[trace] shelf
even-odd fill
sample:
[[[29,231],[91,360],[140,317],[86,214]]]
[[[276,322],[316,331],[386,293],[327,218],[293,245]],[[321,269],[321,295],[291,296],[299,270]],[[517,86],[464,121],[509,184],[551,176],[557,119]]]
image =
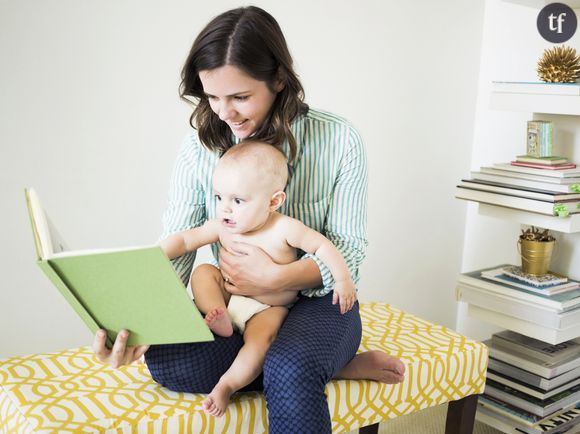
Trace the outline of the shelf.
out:
[[[566,95],[536,94],[501,92],[494,91],[491,95],[491,109],[531,112],[551,114],[572,115],[580,115],[580,96]]]
[[[549,216],[526,211],[503,207],[489,204],[479,203],[479,214],[485,216],[498,218],[512,221],[523,224],[530,225],[565,233],[571,233],[580,232],[580,214],[576,214],[568,217],[561,217]]]
[[[468,314],[472,317],[490,323],[494,324],[503,328],[515,331],[519,333],[554,345],[569,340],[577,338],[580,334],[580,324],[564,329],[552,329],[530,322],[526,321],[495,311],[489,310],[473,304],[468,304]]]
[[[548,4],[555,2],[552,0],[504,0],[504,2],[519,4],[525,6],[541,9]],[[580,8],[580,0],[560,0],[557,2],[562,3],[567,5],[573,9]]]

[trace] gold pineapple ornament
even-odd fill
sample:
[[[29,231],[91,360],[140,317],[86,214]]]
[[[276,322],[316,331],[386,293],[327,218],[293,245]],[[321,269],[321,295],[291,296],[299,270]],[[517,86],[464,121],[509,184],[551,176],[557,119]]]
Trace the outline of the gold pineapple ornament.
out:
[[[555,47],[551,49],[546,49],[538,62],[537,70],[540,80],[547,82],[562,83],[572,83],[577,81],[580,76],[580,56],[577,56],[576,49],[570,47],[564,46]]]

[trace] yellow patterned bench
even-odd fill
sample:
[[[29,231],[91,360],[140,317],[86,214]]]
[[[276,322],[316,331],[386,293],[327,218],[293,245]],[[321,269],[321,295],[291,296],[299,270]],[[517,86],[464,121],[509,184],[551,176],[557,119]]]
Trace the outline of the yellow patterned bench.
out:
[[[247,393],[236,395],[225,416],[217,419],[205,415],[201,409],[202,395],[171,392],[153,382],[145,365],[137,363],[115,371],[98,363],[88,347],[55,353],[16,357],[0,361],[0,433],[11,433],[262,433],[267,431],[267,418],[265,401],[260,393]],[[378,422],[451,401],[448,413],[446,432],[467,433],[472,431],[477,394],[483,393],[487,363],[487,349],[483,344],[466,338],[444,327],[433,324],[385,304],[362,304],[363,336],[360,350],[381,349],[402,359],[407,364],[407,379],[399,385],[387,385],[375,382],[342,380],[328,383],[326,390],[335,433],[346,432],[362,427],[361,432],[377,432]]]

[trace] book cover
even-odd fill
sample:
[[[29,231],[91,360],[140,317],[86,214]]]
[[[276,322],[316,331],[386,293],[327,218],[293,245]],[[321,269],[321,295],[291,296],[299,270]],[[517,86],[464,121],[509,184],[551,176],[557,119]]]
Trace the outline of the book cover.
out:
[[[580,410],[577,403],[545,417],[532,424],[518,416],[524,411],[494,398],[484,394],[479,397],[476,418],[480,421],[498,429],[505,433],[522,434],[560,434],[578,432],[575,428],[580,422]]]
[[[503,267],[484,271],[481,274],[483,278],[498,282],[513,287],[540,294],[553,295],[571,291],[580,288],[580,283],[574,280],[570,279],[563,283],[554,283],[541,286],[534,285],[513,277],[504,273],[504,269],[509,267]]]
[[[520,155],[516,156],[516,161],[521,162],[538,164],[544,166],[558,165],[560,164],[569,163],[567,157],[557,156],[535,157],[527,155]]]
[[[46,215],[34,190],[28,188],[25,192],[39,266],[93,333],[100,329],[107,330],[107,343],[110,348],[120,330],[125,329],[130,330],[129,345],[177,343],[211,341],[213,336],[190,297],[170,262],[159,246],[136,247],[127,249],[88,251],[68,251],[54,252],[53,238]]]
[[[525,187],[538,190],[554,192],[555,193],[580,193],[580,183],[562,184],[531,179],[527,179],[516,177],[502,175],[498,174],[484,173],[480,171],[472,171],[471,176],[474,180],[491,182],[504,187]]]
[[[481,394],[478,399],[478,403],[485,407],[489,407],[493,411],[501,414],[520,424],[531,427],[536,423],[544,419],[536,414],[529,412],[500,400],[492,396],[485,394]]]
[[[527,121],[527,154],[536,157],[544,157],[552,155],[553,147],[553,123],[550,121],[537,120]]]
[[[526,198],[535,199],[550,202],[569,201],[576,200],[580,201],[580,193],[561,192],[550,190],[544,190],[530,187],[497,183],[489,181],[474,179],[462,179],[459,186],[476,190],[479,190]]]
[[[503,273],[508,276],[524,282],[533,286],[540,287],[561,284],[568,282],[568,278],[564,276],[554,273],[549,272],[543,275],[534,275],[524,272],[520,266],[512,266],[503,268]]]
[[[580,169],[576,168],[565,169],[554,171],[549,171],[544,168],[537,168],[517,166],[510,163],[497,163],[492,166],[498,170],[509,171],[519,173],[524,173],[537,175],[545,177],[565,178],[568,177],[580,177]]]
[[[550,165],[534,163],[518,161],[517,160],[509,163],[514,166],[527,167],[536,168],[544,170],[554,170],[573,169],[577,167],[575,163],[563,163]]]
[[[530,386],[525,383],[501,374],[492,370],[488,370],[487,374],[487,378],[534,397],[543,400],[545,400],[575,386],[580,384],[580,379],[575,379],[568,383],[547,391],[534,387]]]
[[[550,183],[568,185],[576,184],[580,186],[580,175],[569,177],[562,177],[546,176],[537,171],[540,169],[534,169],[535,173],[528,173],[515,171],[505,170],[494,167],[486,167],[484,166],[480,168],[480,172],[491,175],[501,176],[503,178],[513,178],[531,180],[544,183]],[[550,171],[545,173],[551,173]]]
[[[549,379],[533,373],[521,368],[491,357],[489,359],[488,369],[502,374],[515,379],[530,386],[538,388],[545,391],[553,389],[580,378],[580,366],[563,373],[555,376]]]
[[[575,386],[549,398],[543,400],[531,396],[505,385],[492,380],[488,378],[486,382],[485,391],[486,394],[493,397],[542,417],[545,417],[555,412],[573,404],[580,400],[580,385]]]
[[[556,413],[534,424],[534,428],[539,428],[544,434],[560,434],[573,431],[577,433],[578,431],[573,427],[577,427],[580,423],[580,403],[577,403]]]
[[[528,211],[551,216],[559,216],[564,218],[571,214],[580,213],[580,201],[558,202],[552,202],[526,198],[498,193],[472,189],[462,185],[458,185],[456,189],[455,197],[459,199],[467,200],[510,208]]]
[[[524,82],[502,81],[492,81],[492,88],[494,92],[509,93],[545,94],[548,95],[565,95],[576,96],[580,95],[580,83],[557,83],[535,82]]]
[[[492,293],[495,293],[530,302],[543,306],[549,307],[559,311],[565,311],[580,307],[580,288],[575,290],[552,295],[547,294],[516,287],[501,282],[489,280],[481,276],[481,273],[486,271],[510,266],[510,264],[503,264],[495,267],[487,268],[461,274],[458,280],[462,283],[486,290]]]
[[[554,345],[520,334],[511,330],[506,330],[492,334],[492,339],[493,344],[508,349],[512,349],[521,353],[529,355],[548,362],[555,363],[559,361],[568,359],[572,357],[580,357],[580,344],[575,340],[570,340]]]
[[[483,342],[488,346],[490,357],[510,365],[515,366],[526,371],[547,379],[551,379],[567,372],[580,368],[580,358],[573,357],[573,358],[556,362],[547,362],[525,354],[522,354],[513,349],[508,350],[497,346],[490,339]]]

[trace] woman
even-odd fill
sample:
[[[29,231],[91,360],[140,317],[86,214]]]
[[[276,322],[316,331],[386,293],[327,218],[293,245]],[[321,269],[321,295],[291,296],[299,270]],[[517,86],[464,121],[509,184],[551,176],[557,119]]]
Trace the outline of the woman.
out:
[[[303,89],[292,67],[292,60],[278,22],[266,12],[253,6],[229,11],[213,19],[197,37],[182,71],[181,96],[193,98],[197,104],[189,122],[195,129],[184,141],[174,169],[168,208],[164,216],[164,236],[199,225],[216,214],[211,184],[214,167],[221,154],[235,143],[250,138],[273,144],[283,143],[283,150],[289,158],[289,178],[286,204],[281,210],[327,236],[343,254],[355,282],[366,247],[367,170],[364,146],[356,130],[343,119],[331,114],[311,109],[303,101]],[[397,359],[376,351],[355,355],[360,343],[361,325],[358,304],[343,316],[337,305],[332,304],[332,275],[314,255],[306,255],[292,264],[278,265],[258,247],[238,243],[232,251],[219,250],[219,266],[227,282],[226,289],[233,294],[252,296],[290,290],[302,290],[302,295],[290,312],[266,358],[263,375],[263,387],[269,410],[269,430],[273,433],[306,432],[331,433],[331,421],[324,393],[325,384],[332,378],[371,379],[391,383],[402,382],[405,366]],[[98,359],[115,367],[134,361],[144,353],[153,379],[174,391],[208,393],[231,364],[243,342],[239,333],[227,338],[216,336],[215,342],[126,348],[127,331],[120,333],[112,350],[106,350],[104,331],[98,331],[93,346]],[[195,253],[175,260],[174,265],[185,283],[189,277]],[[260,378],[245,390],[260,390]]]

